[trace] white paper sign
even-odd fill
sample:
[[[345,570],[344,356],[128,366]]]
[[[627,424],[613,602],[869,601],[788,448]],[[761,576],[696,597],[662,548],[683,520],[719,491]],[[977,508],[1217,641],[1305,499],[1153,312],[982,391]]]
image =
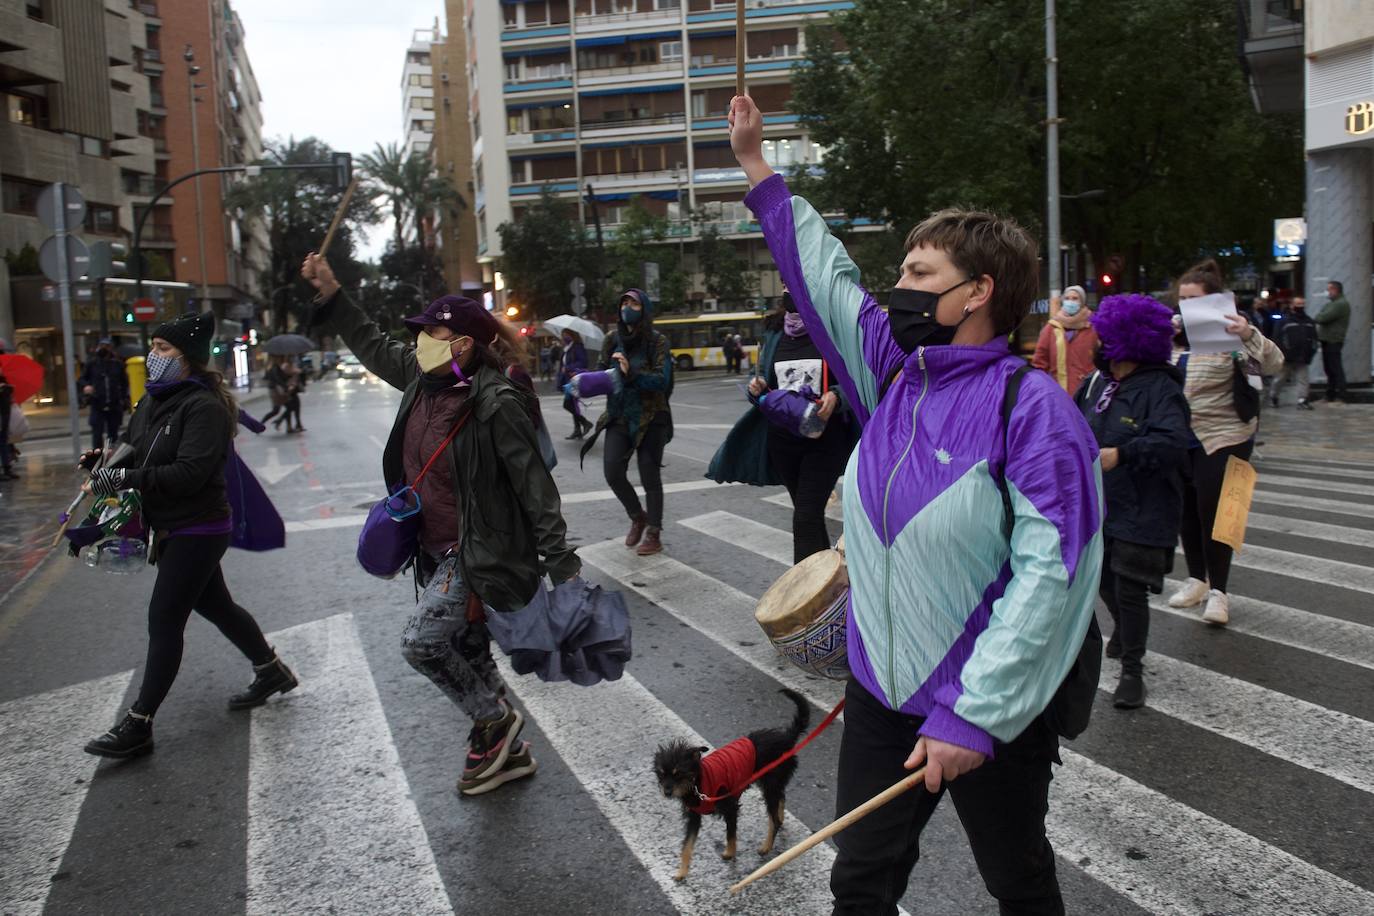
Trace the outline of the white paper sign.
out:
[[[1234,296],[1230,291],[1180,300],[1179,305],[1191,352],[1199,354],[1228,353],[1242,348],[1241,337],[1226,332],[1228,321],[1238,319]]]

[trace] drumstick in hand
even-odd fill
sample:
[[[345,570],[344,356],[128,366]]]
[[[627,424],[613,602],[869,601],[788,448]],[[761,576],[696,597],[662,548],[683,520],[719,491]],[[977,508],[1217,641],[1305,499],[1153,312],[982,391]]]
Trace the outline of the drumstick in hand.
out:
[[[895,784],[784,852],[730,888],[731,894],[736,894],[747,885],[779,869],[806,851],[838,833],[892,800],[923,782],[925,767],[921,767]]]
[[[354,177],[350,182],[345,191],[323,241],[315,253],[322,257],[326,254],[339,225],[350,202],[351,198],[358,183],[358,179]]]

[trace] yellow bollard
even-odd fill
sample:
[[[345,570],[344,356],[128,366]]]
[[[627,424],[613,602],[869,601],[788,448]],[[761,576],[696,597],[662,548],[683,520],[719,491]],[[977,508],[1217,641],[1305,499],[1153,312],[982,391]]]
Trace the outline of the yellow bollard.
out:
[[[147,374],[145,358],[141,356],[129,357],[125,362],[127,375],[129,380],[130,396],[132,404],[137,405],[145,393]]]

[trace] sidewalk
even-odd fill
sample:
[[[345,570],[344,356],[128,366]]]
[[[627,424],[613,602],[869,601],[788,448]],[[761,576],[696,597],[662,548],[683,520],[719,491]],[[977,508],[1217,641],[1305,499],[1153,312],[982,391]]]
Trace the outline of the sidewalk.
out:
[[[29,442],[67,438],[70,434],[70,422],[68,410],[64,407],[51,407],[31,408],[25,407],[24,413],[30,424],[30,431],[25,440]],[[268,398],[268,388],[262,384],[250,391],[236,391],[235,396],[241,406],[246,406]],[[86,411],[81,411],[78,427],[84,440],[89,438],[89,425]]]

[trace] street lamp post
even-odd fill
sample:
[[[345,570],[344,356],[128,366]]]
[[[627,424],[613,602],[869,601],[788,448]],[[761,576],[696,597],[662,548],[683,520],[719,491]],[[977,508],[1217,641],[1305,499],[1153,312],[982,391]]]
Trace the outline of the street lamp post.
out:
[[[191,44],[186,44],[183,57],[187,64],[190,114],[192,139],[193,171],[199,171],[199,152],[196,91],[207,86],[195,82],[195,78],[202,69],[194,63],[194,53]],[[195,186],[196,207],[195,212],[201,283],[201,306],[205,305],[208,298],[208,282],[206,278],[206,263],[202,191],[200,183],[196,181]]]
[[[1060,238],[1061,234],[1060,215],[1058,127],[1061,120],[1058,111],[1056,25],[1056,11],[1055,0],[1045,0],[1046,81],[1047,203],[1047,262],[1050,300],[1056,298],[1061,292]]]

